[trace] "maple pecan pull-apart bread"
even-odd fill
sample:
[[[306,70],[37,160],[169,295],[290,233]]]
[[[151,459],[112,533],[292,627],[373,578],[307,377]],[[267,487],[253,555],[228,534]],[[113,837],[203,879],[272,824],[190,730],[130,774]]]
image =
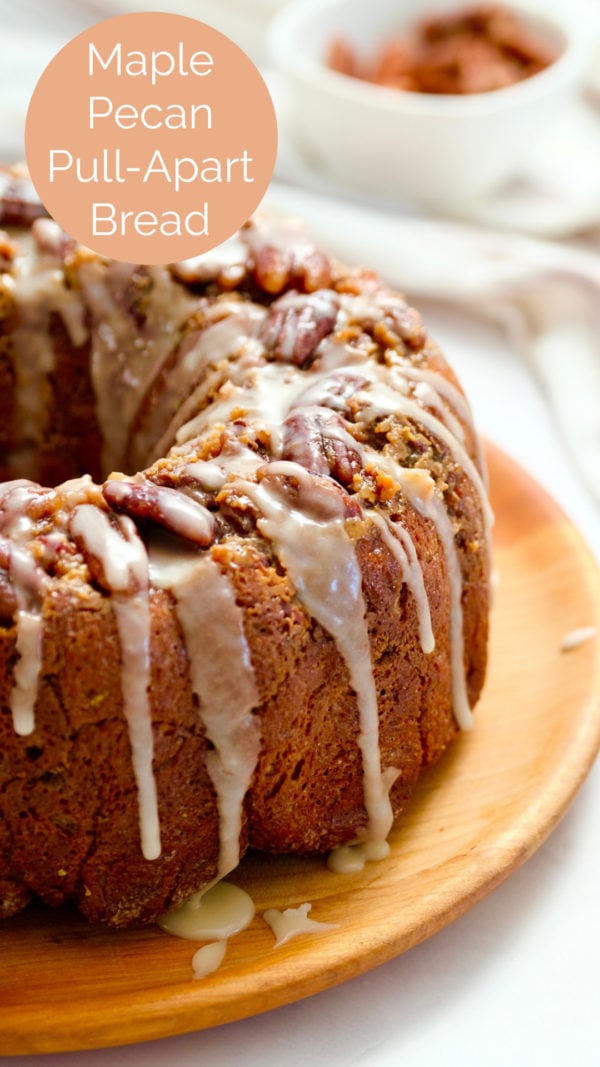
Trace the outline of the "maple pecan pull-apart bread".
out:
[[[25,178],[5,174],[0,215],[0,471],[0,901],[8,917],[35,895],[54,905],[73,898],[89,920],[118,925],[148,922],[236,864],[248,846],[271,851],[322,852],[356,841],[363,859],[385,854],[387,834],[424,769],[436,761],[470,717],[485,671],[488,601],[488,513],[479,448],[461,388],[415,312],[372,273],[347,269],[325,257],[292,221],[255,220],[214,253],[166,268],[113,263],[74,243],[39,207]]]

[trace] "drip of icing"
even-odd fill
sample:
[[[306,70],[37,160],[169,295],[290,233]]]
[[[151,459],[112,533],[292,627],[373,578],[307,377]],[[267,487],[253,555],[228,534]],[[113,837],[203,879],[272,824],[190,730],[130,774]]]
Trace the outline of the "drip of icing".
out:
[[[196,481],[203,490],[218,492],[222,488],[226,480],[226,474],[221,465],[215,461],[198,461],[185,465],[185,474]]]
[[[431,384],[422,380],[415,385],[414,390],[414,395],[418,402],[424,406],[434,409],[437,417],[441,420],[452,435],[459,441],[463,443],[465,439],[465,435],[462,424],[459,421],[443,402]]]
[[[460,729],[466,730],[472,728],[473,718],[467,695],[464,661],[463,619],[462,610],[462,575],[451,522],[444,505],[435,493],[435,485],[429,471],[418,468],[405,469],[385,455],[378,455],[381,469],[388,469],[393,478],[399,483],[409,502],[422,516],[433,522],[443,547],[450,588],[450,636],[453,698],[453,710]]]
[[[453,681],[453,704],[457,720],[463,728],[468,728],[472,722],[464,678],[461,594],[462,579],[449,518],[440,500],[425,505],[419,488],[421,472],[414,474],[386,456],[372,452],[376,465],[390,468],[413,506],[427,507],[444,547],[451,586],[451,621]],[[443,422],[406,397],[407,384],[398,374],[394,377],[389,368],[374,364],[364,369],[370,384],[363,392],[366,404],[381,414],[401,413],[417,419],[448,445],[455,459],[470,478],[480,498],[488,542],[491,514],[483,481],[463,445]],[[296,398],[306,391],[306,376],[284,365],[271,364],[255,373],[252,386],[220,401],[223,409],[220,417],[227,418],[237,406],[242,406],[249,416],[258,417],[269,430],[276,455],[281,436],[281,427]],[[422,571],[403,533],[398,534],[410,559],[402,557],[400,545],[395,553],[404,565],[406,579],[417,602],[422,646],[431,651],[433,643],[427,600],[422,581]],[[315,384],[329,376],[331,367],[312,375]],[[339,367],[339,373],[356,374],[355,365]],[[368,452],[352,438],[349,442],[358,451]],[[200,420],[208,419],[208,413],[204,413]],[[430,478],[429,485],[433,493],[433,483]]]
[[[133,522],[128,517],[120,516],[118,531],[112,524],[107,514],[93,505],[84,504],[75,508],[71,521],[71,533],[83,541],[89,553],[101,561],[104,574],[113,594],[112,602],[120,640],[123,708],[128,727],[133,767],[138,793],[141,844],[144,857],[149,860],[159,858],[161,851],[157,792],[153,769],[153,745],[152,720],[148,692],[150,677],[150,621],[148,563],[146,551]]]
[[[388,841],[367,839],[339,846],[331,851],[328,856],[327,862],[329,869],[336,873],[347,874],[362,871],[368,862],[381,861],[389,856],[391,849]],[[384,770],[382,777],[385,787],[389,792],[400,773],[398,769],[390,766]]]
[[[384,842],[393,822],[393,813],[382,774],[379,749],[377,696],[373,673],[361,573],[353,544],[346,531],[343,515],[322,522],[289,505],[267,487],[265,479],[260,484],[244,483],[243,490],[255,503],[262,515],[258,522],[259,529],[272,543],[296,590],[297,595],[309,612],[333,639],[348,669],[351,685],[356,694],[360,721],[359,744],[363,762],[365,807],[368,815],[368,838]],[[278,462],[270,465],[270,474],[290,475],[314,497],[317,491],[314,480],[303,468],[294,463]]]
[[[151,552],[151,575],[154,586],[170,589],[175,599],[177,614],[184,636],[189,659],[192,686],[199,703],[199,714],[214,750],[206,754],[207,768],[218,797],[220,846],[218,876],[222,877],[238,865],[244,799],[253,775],[260,747],[260,731],[258,721],[251,713],[259,701],[249,649],[243,626],[243,612],[236,603],[232,585],[210,556],[197,557],[175,572]]]
[[[327,861],[328,866],[334,873],[347,874],[359,872],[363,870],[367,862],[378,861],[386,858],[390,853],[390,845],[386,842],[373,842],[367,841],[337,847],[330,852]]]
[[[416,603],[421,647],[424,653],[429,654],[435,650],[435,639],[432,628],[430,607],[424,583],[423,573],[413,541],[408,532],[399,524],[393,523],[390,517],[373,510],[370,514],[371,521],[375,522],[382,535],[384,541],[398,561],[401,567],[404,581],[410,590]]]
[[[402,364],[389,366],[371,361],[367,350],[357,350],[328,337],[319,346],[319,371],[313,374],[314,388],[334,370],[340,375],[355,376],[357,363],[362,363],[361,373],[369,380],[369,385],[353,394],[362,404],[362,414],[372,418],[399,413],[420,423],[448,446],[455,461],[467,474],[478,494],[486,528],[486,536],[489,544],[489,529],[493,521],[484,479],[464,447],[464,434],[461,424],[444,405],[444,400],[453,407],[459,417],[472,427],[472,419],[468,403],[460,391],[435,372]],[[417,381],[413,399],[408,396],[410,381]],[[355,312],[365,300],[357,297],[353,304]],[[381,308],[371,308],[374,318],[381,318]],[[482,469],[486,469],[480,449],[477,457]],[[425,409],[425,405],[435,408],[437,416]]]
[[[192,957],[192,966],[194,979],[202,979],[217,970],[220,966],[225,956],[227,947],[227,939],[206,944],[198,949]]]
[[[122,657],[122,686],[124,711],[128,725],[133,767],[139,795],[141,844],[144,857],[149,860],[158,858],[161,853],[160,829],[156,785],[153,770],[153,747],[152,724],[148,693],[150,666],[150,614],[147,588],[144,591],[126,599],[116,598],[114,606],[118,626]]]
[[[402,396],[397,388],[385,381],[388,368],[373,364],[364,373],[373,378],[370,386],[364,393],[367,404],[380,414],[400,414],[413,419],[422,425],[447,445],[456,463],[469,478],[478,494],[486,530],[486,536],[489,542],[489,532],[493,519],[483,479],[463,445],[441,421],[414,401]]]
[[[472,414],[467,399],[461,391],[439,372],[423,367],[417,367],[405,362],[399,365],[394,365],[393,372],[405,380],[417,382],[416,395],[419,396],[419,383],[426,383],[436,395],[435,407],[441,407],[440,402],[441,397],[447,401],[457,415],[472,428]]]
[[[482,473],[484,483],[487,487],[487,471],[482,441],[476,432],[470,405],[464,394],[451,382],[441,374],[433,370],[423,367],[415,367],[404,363],[396,370],[406,379],[421,382],[432,388],[437,399],[433,405],[438,411],[442,420],[460,441],[464,440],[464,434],[461,424],[451,416],[450,412],[444,410],[443,399],[449,405],[456,414],[473,432],[474,442],[478,468]],[[419,399],[418,384],[415,393]],[[459,428],[461,433],[456,433]]]
[[[411,502],[427,518],[434,523],[444,549],[450,586],[450,600],[451,604],[450,619],[452,681],[453,693],[453,709],[459,727],[464,730],[470,729],[474,723],[467,693],[464,660],[464,645],[462,603],[462,575],[451,522],[442,501],[433,494],[430,500],[424,502],[418,497]]]
[[[33,561],[26,555],[12,548],[10,574],[13,579],[18,608],[16,623],[16,648],[19,658],[14,669],[14,683],[9,697],[14,729],[19,736],[29,736],[35,728],[34,708],[37,696],[42,660],[42,649],[43,633],[41,609],[34,610],[26,608],[32,597],[26,592],[23,578],[27,580],[33,569]]]
[[[462,577],[451,523],[442,501],[435,496],[433,481],[428,471],[404,468],[385,453],[378,453],[366,446],[361,449],[363,459],[371,452],[375,467],[389,472],[402,489],[413,507],[434,523],[444,549],[450,585],[451,615],[450,619],[453,697],[453,708],[459,727],[469,730],[473,721],[467,695],[463,654],[464,647],[461,598],[462,594]],[[371,379],[363,394],[371,411],[386,415],[397,412],[416,419],[448,445],[456,461],[472,481],[480,499],[489,554],[490,529],[492,517],[483,480],[462,444],[442,422],[419,406],[416,402],[405,397],[402,381],[389,380],[390,369],[376,364],[365,367],[365,375]]]
[[[271,928],[276,939],[274,948],[278,948],[296,936],[307,933],[319,933],[338,928],[339,924],[321,922],[308,917],[312,907],[312,903],[304,903],[296,908],[289,908],[282,911],[273,908],[266,910],[263,914],[264,920]]]
[[[159,926],[166,932],[187,940],[208,941],[224,941],[247,927],[251,922],[255,913],[255,907],[251,898],[245,891],[230,883],[220,881],[199,892],[194,894],[183,904],[162,916],[159,920]]]

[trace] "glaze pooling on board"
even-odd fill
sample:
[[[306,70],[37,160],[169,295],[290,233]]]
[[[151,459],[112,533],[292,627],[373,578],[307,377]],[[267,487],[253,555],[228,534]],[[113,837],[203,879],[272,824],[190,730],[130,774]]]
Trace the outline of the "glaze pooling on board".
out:
[[[166,592],[174,601],[199,718],[210,746],[205,759],[220,813],[219,877],[237,865],[245,799],[260,752],[259,692],[234,585],[212,551],[229,536],[225,504],[232,495],[248,502],[253,523],[291,583],[300,604],[335,642],[357,701],[367,827],[358,850],[338,853],[338,868],[383,854],[393,818],[389,792],[397,771],[381,765],[377,692],[356,543],[364,529],[375,530],[384,550],[395,559],[416,612],[421,650],[432,655],[437,644],[420,555],[403,515],[414,511],[434,530],[450,590],[449,628],[454,716],[465,729],[472,721],[465,680],[461,566],[436,450],[470,481],[487,541],[491,522],[483,466],[465,396],[440,370],[420,364],[425,337],[417,315],[372,276],[360,276],[356,291],[330,288],[332,266],[294,225],[257,221],[207,256],[168,268],[145,268],[108,262],[71,242],[51,220],[39,219],[0,279],[0,295],[16,308],[21,363],[16,379],[19,455],[36,446],[44,420],[44,390],[54,368],[50,319],[58,314],[75,348],[91,342],[91,373],[107,471],[134,458],[142,465],[169,451],[177,485],[166,477],[160,463],[142,475],[112,475],[101,489],[85,477],[47,491],[24,479],[0,487],[0,565],[5,566],[15,589],[16,658],[11,703],[15,731],[32,732],[43,637],[43,602],[52,583],[36,548],[35,504],[45,492],[56,521],[56,536],[75,543],[96,582],[112,600],[121,651],[121,693],[138,793],[141,850],[148,860],[161,854],[159,806],[153,767],[150,606],[154,590]],[[405,465],[376,434],[395,424],[415,429],[431,445],[432,459],[424,448]],[[272,295],[256,302],[226,291],[251,279]],[[286,279],[298,278],[308,291],[285,290]],[[160,404],[153,391],[160,380]]]

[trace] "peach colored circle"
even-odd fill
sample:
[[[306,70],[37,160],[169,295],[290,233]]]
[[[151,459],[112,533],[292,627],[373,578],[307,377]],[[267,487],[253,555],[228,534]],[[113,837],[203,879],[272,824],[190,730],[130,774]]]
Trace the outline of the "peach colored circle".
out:
[[[225,35],[196,19],[168,13],[133,13],[105,20],[74,38],[55,56],[38,81],[29,106],[26,125],[26,155],[33,183],[48,212],[71,236],[104,256],[127,262],[155,264],[190,258],[216,247],[237,230],[259,205],[273,173],[277,145],[277,127],[273,104],[262,77],[247,55]]]

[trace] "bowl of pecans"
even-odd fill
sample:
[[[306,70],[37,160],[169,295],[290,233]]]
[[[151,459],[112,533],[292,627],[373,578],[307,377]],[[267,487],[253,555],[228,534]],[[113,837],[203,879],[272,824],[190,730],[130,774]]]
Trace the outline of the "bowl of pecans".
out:
[[[510,0],[509,4],[483,3],[464,6],[457,0],[295,0],[273,21],[269,38],[270,58],[286,85],[286,126],[295,148],[315,172],[353,192],[459,213],[498,190],[528,162],[562,106],[581,86],[587,53],[585,38],[567,0]]]

